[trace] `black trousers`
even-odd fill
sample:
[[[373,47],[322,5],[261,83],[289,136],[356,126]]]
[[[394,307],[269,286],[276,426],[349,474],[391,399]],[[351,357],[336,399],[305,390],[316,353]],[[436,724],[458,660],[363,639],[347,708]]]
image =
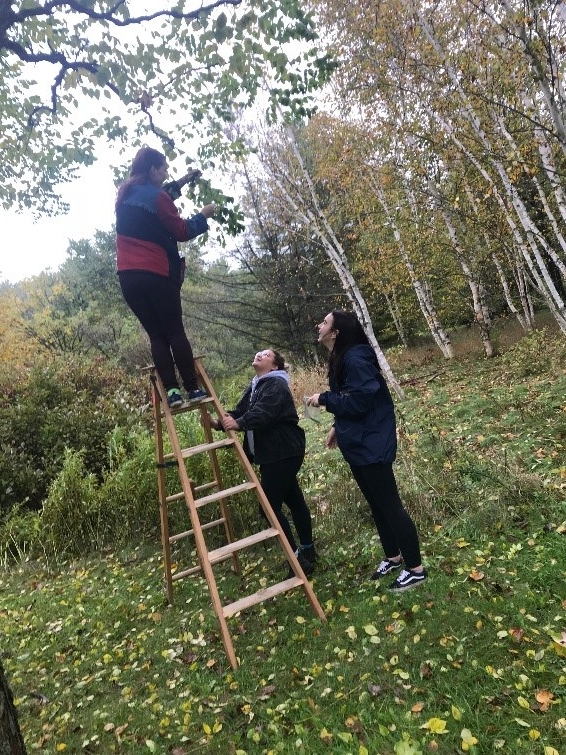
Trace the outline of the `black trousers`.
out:
[[[259,464],[261,485],[269,501],[291,547],[295,551],[297,547],[289,522],[282,509],[284,503],[288,506],[298,535],[300,544],[307,545],[313,543],[311,515],[297,479],[297,475],[303,463],[303,456],[290,458],[267,464]]]
[[[385,555],[390,558],[401,554],[407,568],[411,569],[421,565],[421,558],[418,534],[414,523],[401,501],[393,471],[392,464],[384,464],[376,463],[362,466],[350,466],[354,477],[369,505]]]
[[[149,337],[154,364],[166,390],[179,387],[175,369],[176,365],[186,391],[198,389],[195,373],[193,351],[184,329],[179,284],[165,277],[150,273],[136,271],[131,273],[121,273],[119,277],[121,289],[126,302],[139,321]]]

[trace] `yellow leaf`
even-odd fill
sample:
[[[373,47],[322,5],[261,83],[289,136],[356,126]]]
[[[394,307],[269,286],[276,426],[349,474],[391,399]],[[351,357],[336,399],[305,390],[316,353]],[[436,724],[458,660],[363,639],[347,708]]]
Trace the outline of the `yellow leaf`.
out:
[[[359,746],[358,755],[369,755],[369,752],[365,746],[360,744]]]
[[[56,747],[56,751],[59,752],[65,751],[67,749],[67,745],[64,743],[58,743]]]
[[[353,627],[352,625],[347,628],[346,633],[350,639],[354,640],[357,638],[357,634],[354,625]]]
[[[531,729],[528,735],[530,740],[538,740],[540,737],[540,731],[539,731],[535,729]]]
[[[364,630],[368,635],[373,636],[378,634],[378,631],[374,625],[370,624],[365,626],[364,625]]]
[[[428,729],[432,733],[437,734],[448,733],[446,729],[446,721],[438,718],[434,716],[419,728]]]
[[[295,621],[299,624],[303,624],[307,621],[306,620],[305,618],[301,616],[297,616],[296,618],[295,616]]]
[[[451,711],[452,715],[455,720],[460,721],[462,717],[462,713],[456,706],[452,705],[451,707]]]
[[[472,746],[478,743],[478,738],[474,737],[469,729],[463,728],[461,734],[462,744],[468,747]]]
[[[523,697],[519,696],[518,698],[518,702],[520,706],[526,709],[530,709],[530,706],[528,701]]]
[[[210,735],[211,735],[212,731],[211,727],[208,724],[204,723],[202,724],[205,734]]]
[[[560,755],[560,753],[554,747],[550,746],[545,746],[544,751],[544,755]]]

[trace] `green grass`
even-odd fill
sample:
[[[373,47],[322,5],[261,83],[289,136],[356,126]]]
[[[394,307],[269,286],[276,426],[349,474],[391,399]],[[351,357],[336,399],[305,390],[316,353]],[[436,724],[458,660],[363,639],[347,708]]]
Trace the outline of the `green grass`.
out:
[[[397,473],[404,500],[420,527],[424,559],[431,577],[424,586],[399,596],[367,578],[382,556],[367,510],[338,455],[322,446],[328,417],[321,426],[306,422],[309,454],[301,475],[311,505],[321,560],[312,584],[328,620],[316,620],[301,590],[292,591],[228,620],[241,668],[234,672],[227,662],[206,585],[199,576],[175,584],[175,605],[166,605],[159,543],[150,542],[58,564],[30,561],[0,572],[0,650],[18,707],[21,726],[29,753],[220,753],[331,753],[385,755],[517,753],[527,755],[566,755],[566,516],[566,349],[562,343],[540,330],[489,361],[466,355],[455,362],[420,360],[414,352],[396,357],[395,372],[403,377],[407,398],[398,408],[400,445]],[[224,601],[247,595],[263,584],[280,581],[286,572],[280,551],[259,546],[242,553],[243,576],[233,575],[227,562],[214,568]],[[299,396],[319,388],[320,374],[294,375]],[[252,505],[244,516],[235,511],[237,528],[251,527]],[[178,558],[195,559],[187,546]]]

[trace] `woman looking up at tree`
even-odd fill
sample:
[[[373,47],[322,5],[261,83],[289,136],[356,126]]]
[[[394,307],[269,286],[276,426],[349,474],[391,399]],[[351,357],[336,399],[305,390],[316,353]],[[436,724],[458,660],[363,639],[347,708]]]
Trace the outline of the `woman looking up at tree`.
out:
[[[393,470],[397,447],[396,426],[393,402],[375,354],[359,321],[353,313],[334,309],[318,326],[319,340],[329,351],[328,374],[330,390],[312,395],[307,402],[313,406],[323,406],[335,416],[335,422],[326,439],[327,448],[339,447],[369,505],[385,555],[371,579],[378,579],[401,568],[403,560],[406,566],[388,589],[398,592],[407,590],[424,583],[428,576],[421,563],[419,540],[415,524],[401,502]]]
[[[168,403],[171,408],[182,406],[183,400],[175,369],[176,365],[190,402],[207,396],[197,385],[192,348],[183,326],[180,292],[184,274],[184,260],[179,256],[178,243],[192,239],[208,230],[207,219],[213,216],[216,208],[214,204],[205,205],[192,219],[182,219],[170,195],[162,189],[168,170],[167,158],[155,149],[144,147],[138,151],[131,166],[130,178],[120,186],[116,199],[117,267],[120,284],[125,301],[138,319],[149,337],[154,364],[166,390]]]
[[[305,432],[300,426],[283,357],[272,348],[256,353],[252,365],[256,374],[235,408],[218,420],[210,420],[216,430],[241,430],[245,432],[244,449],[249,459],[259,465],[261,485],[291,547],[306,575],[312,573],[317,556],[313,542],[311,516],[297,478],[305,453]],[[287,503],[300,541],[298,548],[288,520],[283,511],[283,503]]]

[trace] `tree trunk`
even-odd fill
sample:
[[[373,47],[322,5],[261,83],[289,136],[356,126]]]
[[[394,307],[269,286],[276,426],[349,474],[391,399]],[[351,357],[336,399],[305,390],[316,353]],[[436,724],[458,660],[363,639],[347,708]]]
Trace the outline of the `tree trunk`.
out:
[[[12,693],[8,684],[2,664],[0,663],[0,755],[27,755],[25,747],[18,723],[17,711],[14,705]]]

